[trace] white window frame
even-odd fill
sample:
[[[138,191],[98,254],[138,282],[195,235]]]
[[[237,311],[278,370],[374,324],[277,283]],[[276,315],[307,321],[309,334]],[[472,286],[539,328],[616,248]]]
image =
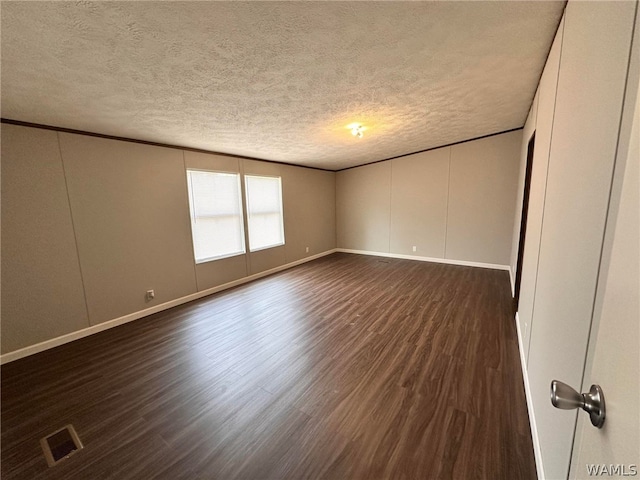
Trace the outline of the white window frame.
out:
[[[246,254],[246,242],[244,217],[245,215],[242,198],[242,192],[241,175],[239,172],[190,168],[186,169],[189,211],[191,226],[192,245],[195,264],[200,264]],[[191,181],[190,172],[201,172],[226,175],[232,175],[236,177],[239,207],[240,226],[241,250],[236,252],[198,259],[196,255],[194,232],[194,226],[197,220],[195,217],[194,200],[190,183]]]
[[[282,176],[272,175],[244,174],[245,198],[245,203],[247,222],[249,246],[249,252],[256,252],[285,245],[286,242],[284,228],[284,212],[283,199]],[[280,224],[282,241],[278,243],[263,246],[256,248],[251,248],[251,230],[250,223],[251,215],[249,206],[250,198],[248,183],[248,178],[273,178],[278,180],[279,188],[279,202],[280,208],[278,212],[271,212],[274,213],[279,213],[281,220]]]

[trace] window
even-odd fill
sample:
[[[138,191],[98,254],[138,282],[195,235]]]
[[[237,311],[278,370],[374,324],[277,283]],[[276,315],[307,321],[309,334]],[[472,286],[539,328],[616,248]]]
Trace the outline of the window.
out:
[[[240,182],[240,174],[192,170],[187,170],[187,173],[193,242],[196,263],[200,263],[229,256],[245,253],[245,247]]]
[[[281,178],[277,177],[253,176],[245,175],[246,197],[249,235],[249,243],[250,251],[254,251],[285,244],[284,236]]]

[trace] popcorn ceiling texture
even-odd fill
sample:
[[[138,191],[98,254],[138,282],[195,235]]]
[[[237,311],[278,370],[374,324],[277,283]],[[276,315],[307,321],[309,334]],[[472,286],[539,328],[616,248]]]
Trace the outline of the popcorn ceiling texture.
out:
[[[523,125],[565,2],[52,2],[2,2],[2,117],[12,119],[323,168],[340,169],[515,128]],[[360,121],[366,128],[363,139],[354,138],[345,125]]]

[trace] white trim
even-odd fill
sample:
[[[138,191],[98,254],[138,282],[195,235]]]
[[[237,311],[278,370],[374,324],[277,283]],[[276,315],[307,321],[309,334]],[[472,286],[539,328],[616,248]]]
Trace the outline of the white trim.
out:
[[[440,258],[417,256],[410,255],[368,251],[337,248],[337,252],[376,256],[391,258],[414,260],[418,261],[431,262],[474,267],[495,269],[502,270],[510,270],[510,265],[505,265],[477,262]]]
[[[203,259],[195,259],[195,255],[194,254],[195,264],[197,265],[214,261],[230,258],[237,256],[243,255],[247,254],[246,249],[244,251],[240,251],[233,253],[225,254],[218,256],[202,258]]]
[[[273,274],[336,252],[336,248],[317,254],[258,273],[221,285],[201,291],[149,308],[76,331],[11,352],[0,355],[0,365],[14,361],[91,335],[141,318],[218,292]]]
[[[285,245],[285,242],[283,241],[280,243],[261,247],[251,250],[250,248],[250,253],[253,253],[268,249],[280,247]]]
[[[518,313],[516,311],[515,318],[519,350],[523,377],[525,390],[526,400],[529,418],[535,458],[538,479],[545,479],[540,444],[537,429],[531,394],[530,386],[526,364],[522,335]]]
[[[512,298],[515,298],[515,285],[513,269],[509,265],[509,272],[510,282],[511,288]]]

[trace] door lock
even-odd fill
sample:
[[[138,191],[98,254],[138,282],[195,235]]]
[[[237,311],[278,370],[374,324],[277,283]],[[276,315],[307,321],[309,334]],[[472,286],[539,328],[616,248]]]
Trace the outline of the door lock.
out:
[[[595,427],[600,428],[603,426],[605,419],[605,402],[603,392],[599,385],[592,385],[588,393],[581,394],[565,383],[555,380],[551,381],[551,401],[554,407],[568,410],[581,408],[589,414],[591,422]]]

